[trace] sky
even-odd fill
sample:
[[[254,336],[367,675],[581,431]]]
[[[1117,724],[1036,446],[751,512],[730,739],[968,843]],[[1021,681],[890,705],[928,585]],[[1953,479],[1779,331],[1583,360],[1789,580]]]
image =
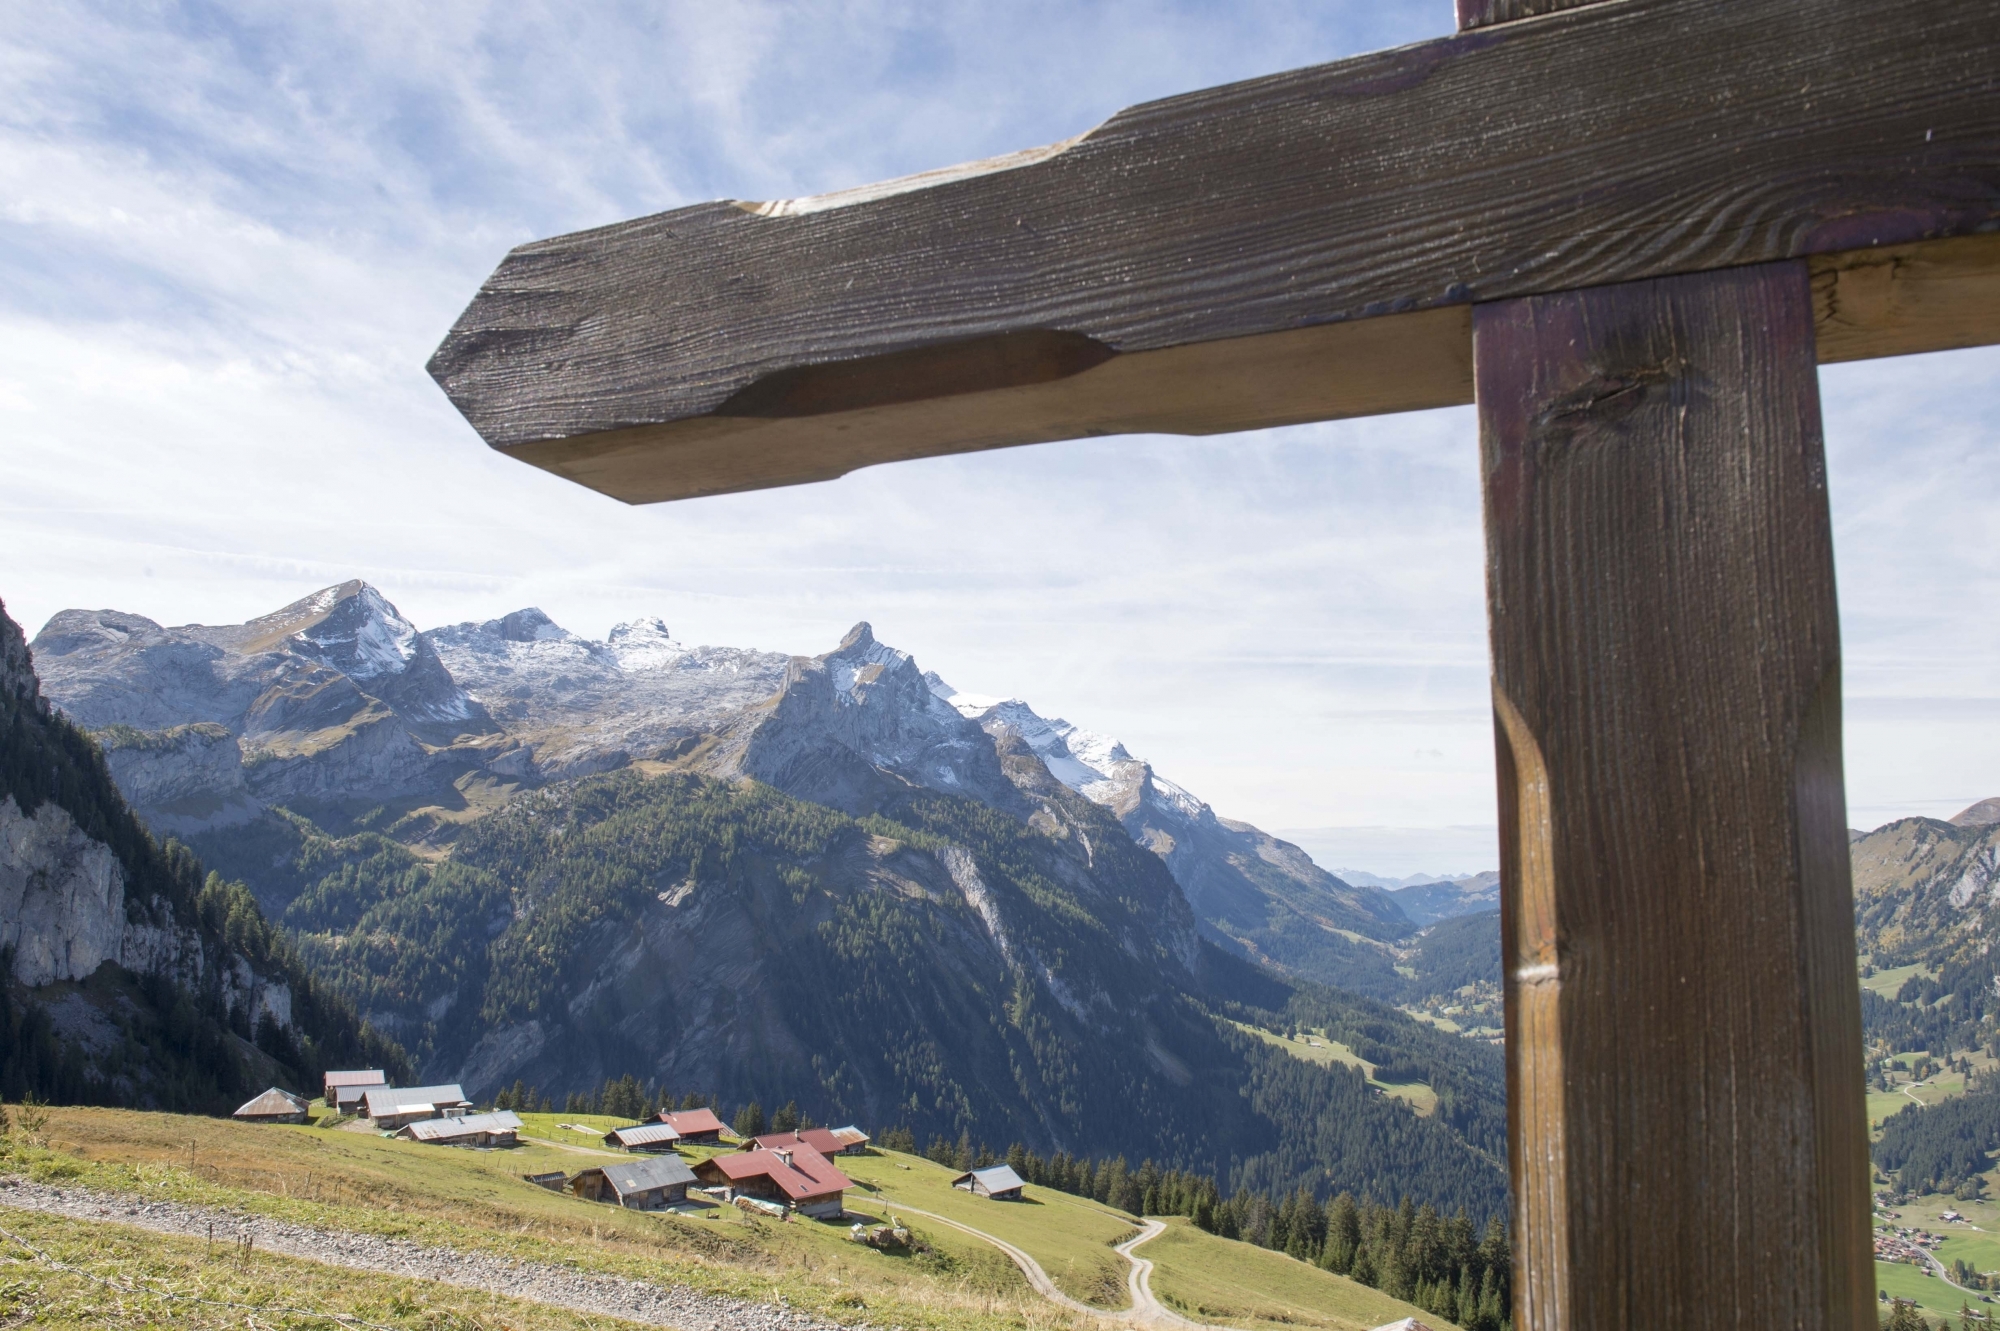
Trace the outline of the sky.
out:
[[[0,2],[0,598],[31,633],[62,607],[119,608],[166,622],[237,622],[349,577],[371,581],[422,627],[536,606],[589,637],[639,615],[660,615],[683,641],[823,653],[858,619],[966,692],[1023,696],[1040,711],[1110,734],[1224,813],[1292,834],[1325,863],[1396,876],[1491,869],[1494,804],[1473,415],[1468,408],[1204,439],[1124,436],[880,467],[815,486],[633,509],[489,452],[422,371],[428,355],[501,255],[520,242],[715,198],[794,198],[1065,139],[1134,102],[1444,34],[1450,0],[1268,3],[789,3],[85,4]],[[1845,650],[1850,823],[1951,814],[2000,786],[2000,349],[1830,367],[1822,372]]]

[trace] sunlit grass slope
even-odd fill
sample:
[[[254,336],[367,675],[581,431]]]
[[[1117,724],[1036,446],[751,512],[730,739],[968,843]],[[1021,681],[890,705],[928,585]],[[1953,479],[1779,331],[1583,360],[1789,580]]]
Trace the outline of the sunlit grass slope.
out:
[[[1371,1328],[1413,1316],[1430,1326],[1437,1319],[1375,1290],[1267,1249],[1212,1238],[1181,1218],[1171,1218],[1168,1231],[1139,1250],[1156,1264],[1151,1287],[1162,1303],[1186,1316],[1242,1327],[1308,1326],[1340,1329]]]
[[[582,1168],[595,1158],[544,1146],[481,1152],[422,1145],[366,1133],[99,1109],[61,1109],[51,1113],[44,1149],[24,1144],[18,1131],[0,1150],[0,1171],[151,1198],[233,1208],[328,1229],[377,1234],[539,1263],[557,1263],[768,1302],[781,1293],[792,1307],[834,1320],[910,1328],[1065,1327],[1076,1320],[1036,1296],[1010,1262],[988,1245],[942,1226],[914,1224],[931,1251],[916,1256],[883,1254],[850,1242],[847,1224],[800,1220],[778,1223],[728,1207],[709,1207],[698,1217],[632,1212],[577,1200],[524,1182],[523,1173]],[[852,1209],[866,1216],[879,1211],[859,1194]],[[0,1208],[0,1225],[16,1214]]]
[[[236,1331],[248,1327],[331,1327],[344,1317],[370,1324],[447,1331],[591,1331],[636,1325],[598,1315],[583,1316],[529,1302],[418,1280],[339,1268],[216,1243],[30,1213],[0,1210],[0,1258],[11,1267],[0,1284],[0,1316],[7,1324],[57,1328],[173,1328],[177,1331]]]

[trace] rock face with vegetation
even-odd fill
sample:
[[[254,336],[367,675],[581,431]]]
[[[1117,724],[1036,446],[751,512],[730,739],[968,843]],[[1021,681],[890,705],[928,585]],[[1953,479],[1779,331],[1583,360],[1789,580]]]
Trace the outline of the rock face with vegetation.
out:
[[[242,887],[208,877],[184,847],[157,843],[126,805],[96,744],[45,703],[22,633],[0,606],[0,939],[7,965],[0,982],[0,1093],[211,1109],[229,1105],[253,1080],[267,1075],[305,1086],[323,1059],[397,1054],[372,1043],[349,1007],[313,979]]]

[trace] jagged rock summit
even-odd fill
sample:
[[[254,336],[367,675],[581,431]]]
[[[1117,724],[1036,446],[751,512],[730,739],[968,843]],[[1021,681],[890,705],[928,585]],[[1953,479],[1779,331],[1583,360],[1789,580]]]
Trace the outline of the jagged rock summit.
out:
[[[644,618],[615,626],[603,642],[589,640],[559,626],[538,608],[527,608],[484,623],[462,623],[431,631],[428,635],[453,676],[505,729],[519,747],[505,759],[504,772],[553,780],[616,768],[630,762],[681,758],[743,711],[771,697],[780,688],[792,658],[784,653],[685,645],[674,639],[663,620]]]
[[[430,642],[373,586],[350,580],[243,624],[165,627],[147,618],[115,611],[63,610],[33,640],[34,661],[50,695],[70,718],[97,733],[122,788],[149,823],[161,830],[187,834],[250,822],[267,806],[329,805],[359,799],[372,804],[422,793],[440,793],[468,768],[481,765],[502,736],[482,707],[457,685]]]

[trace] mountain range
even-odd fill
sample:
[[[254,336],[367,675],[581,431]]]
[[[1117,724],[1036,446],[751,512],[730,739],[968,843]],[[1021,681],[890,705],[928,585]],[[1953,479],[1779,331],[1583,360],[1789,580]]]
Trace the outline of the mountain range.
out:
[[[1503,1193],[1503,1080],[1496,1050],[1439,1033],[1364,995],[1398,998],[1423,942],[1394,895],[1327,875],[1297,848],[1216,812],[1113,741],[1009,700],[961,694],[858,624],[833,650],[813,658],[679,644],[657,620],[618,626],[603,642],[580,639],[533,610],[423,633],[368,585],[349,582],[242,625],[168,627],[119,611],[63,611],[34,640],[34,661],[49,697],[98,740],[117,784],[158,831],[175,834],[282,923],[306,965],[408,1048],[422,1075],[461,1081],[477,1096],[521,1080],[556,1094],[623,1074],[728,1101],[798,1099],[813,1114],[1054,1149],[1149,1156],[1263,1188],[1344,1186],[1497,1213]],[[1349,1062],[1300,1059],[1276,1033],[1321,1030]]]

